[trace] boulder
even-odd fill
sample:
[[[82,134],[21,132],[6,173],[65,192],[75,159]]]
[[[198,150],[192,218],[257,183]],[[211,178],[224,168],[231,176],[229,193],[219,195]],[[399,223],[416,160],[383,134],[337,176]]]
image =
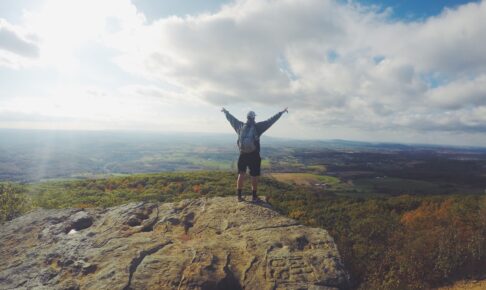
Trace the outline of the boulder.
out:
[[[278,213],[267,203],[237,202],[235,197],[215,197],[160,204],[148,203],[133,203],[106,209],[67,209],[51,210],[39,209],[2,225],[0,231],[0,289],[207,289],[345,289],[348,279],[333,239],[324,229],[307,227]]]

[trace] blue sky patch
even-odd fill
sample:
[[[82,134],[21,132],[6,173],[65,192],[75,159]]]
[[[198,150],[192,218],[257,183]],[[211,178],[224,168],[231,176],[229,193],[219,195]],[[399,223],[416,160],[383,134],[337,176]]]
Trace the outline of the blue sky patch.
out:
[[[392,8],[392,18],[398,20],[421,20],[431,16],[439,15],[445,8],[454,8],[461,5],[472,2],[479,2],[481,1],[461,0],[386,0],[361,0],[352,2],[368,5],[375,5],[381,8],[382,11],[388,8]],[[343,3],[349,2],[349,0],[339,0]]]
[[[329,52],[328,50],[326,57],[327,55],[327,61],[331,63],[334,63],[337,59],[339,57],[338,53],[334,50],[330,50]]]
[[[378,64],[382,62],[385,58],[384,56],[378,55],[376,57],[375,55],[372,59],[375,64]]]
[[[444,76],[436,72],[432,73],[428,73],[424,74],[421,76],[422,80],[426,83],[429,88],[434,89],[445,85],[449,83],[449,80]]]
[[[277,58],[277,65],[280,71],[281,72],[286,75],[289,79],[289,80],[293,81],[297,80],[297,77],[293,72],[285,56],[283,55],[279,55]]]

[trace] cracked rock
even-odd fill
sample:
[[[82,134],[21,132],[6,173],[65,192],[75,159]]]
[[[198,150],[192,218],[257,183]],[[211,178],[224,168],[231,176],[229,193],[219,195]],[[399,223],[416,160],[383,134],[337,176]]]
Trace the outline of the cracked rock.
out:
[[[65,232],[67,233],[73,230],[77,232],[78,231],[85,229],[89,227],[93,224],[93,219],[88,213],[84,211],[80,211],[75,214],[70,218],[67,226]]]
[[[142,221],[135,215],[131,215],[133,216],[130,216],[127,222],[127,226],[128,225],[132,227],[141,225]]]

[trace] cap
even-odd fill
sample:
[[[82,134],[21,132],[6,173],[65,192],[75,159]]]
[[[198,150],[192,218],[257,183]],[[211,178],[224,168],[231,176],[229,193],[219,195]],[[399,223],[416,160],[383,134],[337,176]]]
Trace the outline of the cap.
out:
[[[254,111],[249,111],[247,114],[247,118],[255,118],[256,115]]]

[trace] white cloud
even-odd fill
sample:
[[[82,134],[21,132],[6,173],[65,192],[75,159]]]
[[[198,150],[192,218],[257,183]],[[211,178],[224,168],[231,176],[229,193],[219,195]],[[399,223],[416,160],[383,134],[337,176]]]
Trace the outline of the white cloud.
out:
[[[5,20],[0,18],[0,66],[4,66],[12,68],[18,68],[29,64],[39,56],[39,49],[36,36],[30,33],[21,27],[13,25]]]
[[[130,50],[125,50],[125,59],[139,60],[144,71],[152,77],[170,81],[217,105],[245,104],[278,104],[305,111],[303,115],[313,112],[314,120],[322,125],[338,124],[342,126],[366,129],[385,128],[410,128],[420,130],[462,130],[484,132],[484,120],[476,115],[486,104],[486,53],[486,1],[464,5],[421,22],[406,22],[394,21],[370,8],[352,4],[345,5],[332,1],[275,1],[247,0],[228,5],[218,13],[182,18],[174,17],[156,22],[149,27],[159,46],[143,55],[136,55]],[[431,76],[442,79],[445,83],[433,84],[442,80],[426,79]]]
[[[409,31],[406,35],[402,35],[408,39],[400,39],[398,35],[395,54],[405,56],[409,62],[413,62],[420,70],[436,70],[453,76],[482,72],[486,71],[486,55],[483,53],[486,49],[486,43],[485,39],[486,33],[486,1],[478,2],[474,2],[461,6],[454,10],[447,9],[439,16],[430,18],[424,23],[416,23],[408,25]]]
[[[106,0],[102,1],[88,0],[79,1],[47,0],[40,10],[27,13],[24,18],[26,27],[38,35],[40,44],[40,60],[42,65],[55,67],[60,70],[75,70],[83,65],[78,58],[83,49],[87,49],[93,43],[103,43],[111,36],[122,30],[129,31],[142,26],[145,20],[142,14],[138,13],[134,5],[128,0]]]
[[[455,80],[448,84],[428,91],[427,98],[434,107],[452,110],[472,108],[483,107],[486,109],[486,73],[474,77],[473,79],[461,79]]]
[[[26,35],[16,27],[8,23],[6,20],[0,19],[0,49],[6,50],[24,57],[32,58],[38,56],[39,51],[38,47],[34,41],[32,36]]]

